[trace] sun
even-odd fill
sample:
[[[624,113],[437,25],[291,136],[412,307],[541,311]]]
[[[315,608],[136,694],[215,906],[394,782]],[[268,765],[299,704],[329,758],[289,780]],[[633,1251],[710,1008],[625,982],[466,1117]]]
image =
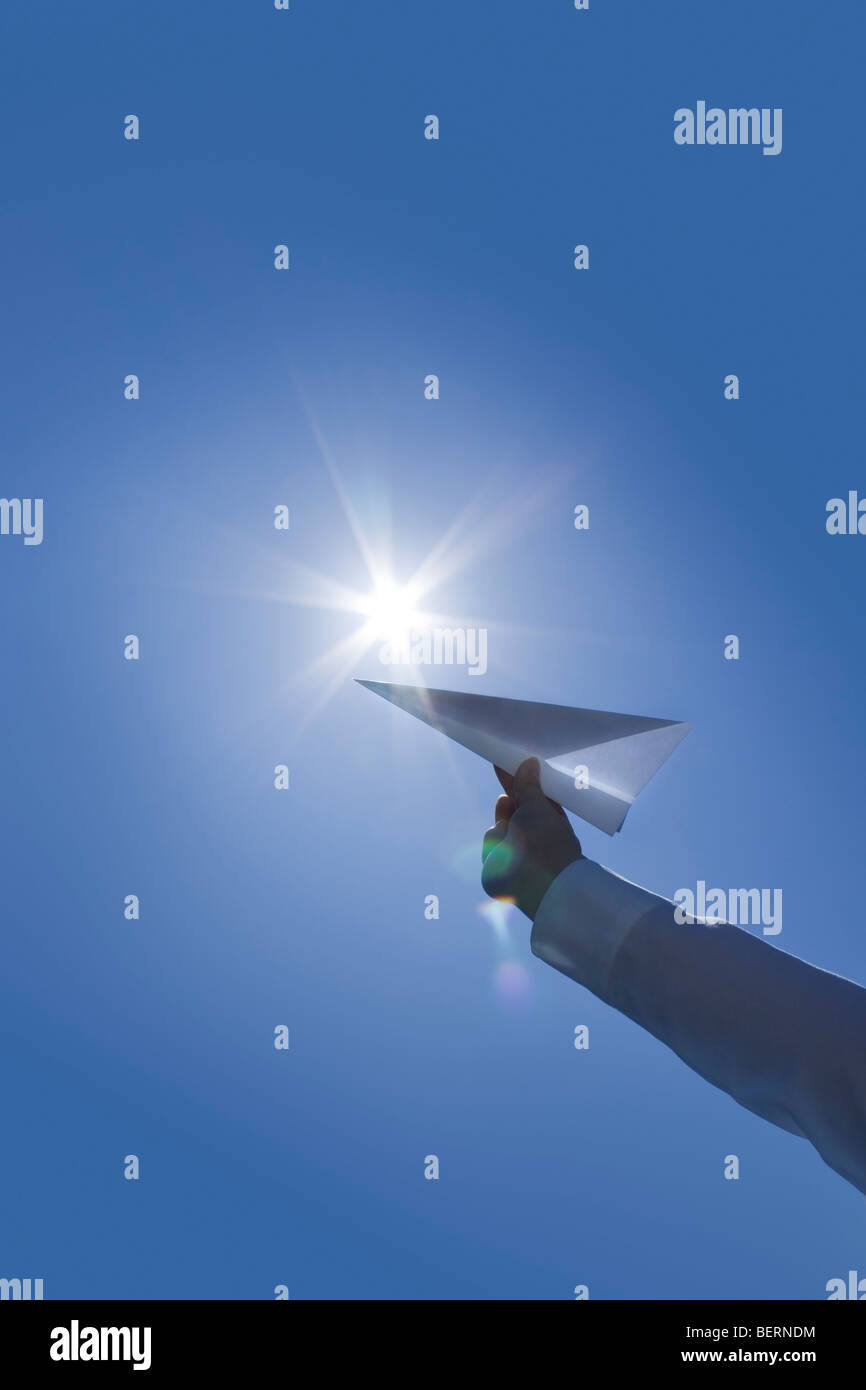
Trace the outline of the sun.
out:
[[[422,617],[416,606],[418,595],[411,585],[400,586],[389,577],[381,577],[376,582],[371,594],[361,599],[359,604],[360,610],[368,619],[367,626],[372,637],[391,642],[398,641],[406,637],[419,626]]]
[[[492,551],[502,549],[517,529],[526,525],[529,515],[554,496],[560,479],[533,471],[529,479],[504,486],[502,470],[497,466],[453,518],[405,582],[394,575],[394,536],[390,531],[387,493],[379,510],[362,520],[314,417],[309,419],[323,462],[333,481],[345,521],[359,552],[369,587],[362,591],[296,560],[289,562],[286,580],[275,591],[251,596],[345,615],[358,620],[357,625],[296,670],[279,689],[276,699],[293,687],[305,688],[305,709],[294,732],[307,728],[374,650],[382,667],[410,667],[414,684],[426,685],[426,666],[437,664],[424,656],[424,643],[419,639],[436,630],[482,629],[486,634],[488,623],[472,613],[443,612],[429,605],[433,595]],[[527,629],[498,621],[496,631],[517,641]]]

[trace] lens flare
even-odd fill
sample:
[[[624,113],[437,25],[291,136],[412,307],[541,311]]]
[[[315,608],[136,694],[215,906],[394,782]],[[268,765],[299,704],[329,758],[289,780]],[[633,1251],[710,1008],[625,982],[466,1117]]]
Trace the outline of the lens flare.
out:
[[[498,966],[494,976],[494,986],[497,994],[507,1003],[517,1005],[525,1005],[530,999],[530,983],[528,973],[524,967],[513,959],[503,960]]]
[[[478,905],[478,912],[491,927],[495,938],[500,948],[511,953],[513,947],[509,928],[516,909],[513,899],[504,898],[486,900]]]

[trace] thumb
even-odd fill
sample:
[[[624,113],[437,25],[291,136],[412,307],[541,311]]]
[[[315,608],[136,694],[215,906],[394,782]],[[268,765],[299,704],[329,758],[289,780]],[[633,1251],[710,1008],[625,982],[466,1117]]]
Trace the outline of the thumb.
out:
[[[512,796],[517,803],[518,807],[532,801],[546,799],[540,784],[540,767],[539,760],[535,757],[530,757],[521,763],[514,774]]]

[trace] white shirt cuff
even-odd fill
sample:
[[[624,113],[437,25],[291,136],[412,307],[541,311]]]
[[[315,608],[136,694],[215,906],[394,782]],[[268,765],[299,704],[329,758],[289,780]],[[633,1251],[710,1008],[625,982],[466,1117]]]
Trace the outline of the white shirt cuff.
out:
[[[673,904],[582,856],[565,868],[548,888],[536,912],[531,938],[531,949],[536,956],[605,999],[611,972],[617,953],[632,927],[651,909]]]

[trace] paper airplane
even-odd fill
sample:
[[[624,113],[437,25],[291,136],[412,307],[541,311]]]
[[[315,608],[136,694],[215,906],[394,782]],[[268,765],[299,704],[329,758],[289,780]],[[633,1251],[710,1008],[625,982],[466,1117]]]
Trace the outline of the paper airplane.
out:
[[[538,756],[541,768],[541,785],[546,795],[611,836],[620,829],[634,799],[691,729],[688,723],[549,704],[361,680],[361,684],[512,775],[525,757]]]

